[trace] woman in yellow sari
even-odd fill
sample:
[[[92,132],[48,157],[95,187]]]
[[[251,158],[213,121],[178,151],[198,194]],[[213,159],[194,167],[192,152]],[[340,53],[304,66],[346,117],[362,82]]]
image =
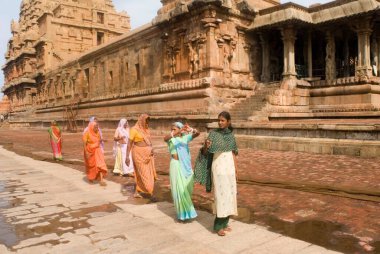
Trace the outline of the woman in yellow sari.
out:
[[[104,178],[107,174],[107,167],[104,159],[104,155],[101,149],[101,139],[100,134],[98,128],[98,124],[95,122],[90,122],[87,131],[83,134],[84,152],[84,157],[86,169],[87,176],[90,183],[93,183],[94,180],[99,180],[99,183],[102,187],[106,185]]]
[[[139,118],[137,122],[134,127],[130,131],[129,140],[127,148],[126,159],[126,164],[128,167],[131,162],[129,156],[132,150],[132,157],[134,165],[135,172],[135,176],[136,188],[134,196],[136,198],[141,198],[140,193],[146,194],[152,197],[154,188],[154,183],[157,177],[155,167],[152,144],[150,133],[148,126],[149,120],[149,116],[146,114],[142,114]]]

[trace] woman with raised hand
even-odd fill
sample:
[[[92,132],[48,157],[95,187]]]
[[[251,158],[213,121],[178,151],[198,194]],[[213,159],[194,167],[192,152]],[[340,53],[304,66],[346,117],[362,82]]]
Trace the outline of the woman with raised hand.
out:
[[[125,162],[126,161],[126,157],[127,147],[129,139],[129,128],[128,121],[124,118],[120,120],[120,121],[114,135],[114,144],[113,151],[115,159],[115,163],[113,173],[117,175],[128,176],[134,176],[134,167],[132,162],[128,167]],[[130,154],[130,161],[132,160]]]
[[[214,213],[216,213],[216,217],[214,221],[214,231],[220,236],[224,236],[227,232],[232,230],[228,223],[231,215],[237,215],[237,189],[236,176],[235,157],[238,153],[235,137],[233,133],[233,129],[231,125],[231,117],[229,113],[223,110],[218,116],[218,122],[219,128],[213,131],[211,131],[205,143],[198,156],[195,167],[195,181],[200,183],[206,186],[206,191],[210,193],[213,186],[214,190]]]
[[[194,176],[191,164],[191,158],[188,143],[201,134],[195,129],[191,128],[187,125],[185,126],[180,122],[175,122],[172,126],[170,134],[164,137],[164,140],[168,145],[171,158],[170,163],[170,183],[172,196],[177,215],[177,219],[180,221],[186,221],[194,218],[198,215],[195,210],[191,199],[194,185]]]
[[[156,173],[152,143],[149,128],[149,116],[146,114],[142,114],[138,119],[137,123],[130,130],[129,140],[127,148],[126,157],[126,165],[129,166],[131,165],[130,154],[132,151],[132,157],[135,171],[135,175],[136,189],[134,195],[135,198],[142,198],[141,194],[145,194],[153,198],[154,184],[157,177]]]
[[[94,180],[99,180],[99,185],[103,186],[107,185],[103,178],[107,175],[107,167],[104,159],[104,155],[101,149],[101,139],[97,123],[94,121],[89,123],[87,130],[83,135],[84,151],[84,156],[86,169],[87,177],[90,183],[93,183]]]

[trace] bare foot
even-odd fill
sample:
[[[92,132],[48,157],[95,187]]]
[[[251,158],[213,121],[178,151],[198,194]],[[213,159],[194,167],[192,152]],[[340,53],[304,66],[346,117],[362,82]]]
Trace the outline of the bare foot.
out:
[[[92,180],[88,180],[89,184],[94,184],[94,181]]]
[[[140,194],[136,192],[137,193],[134,193],[133,197],[136,198],[143,198]]]
[[[226,234],[224,230],[225,229],[221,229],[217,232],[218,236],[225,236]]]
[[[107,183],[105,181],[101,181],[98,183],[102,186],[107,186]]]

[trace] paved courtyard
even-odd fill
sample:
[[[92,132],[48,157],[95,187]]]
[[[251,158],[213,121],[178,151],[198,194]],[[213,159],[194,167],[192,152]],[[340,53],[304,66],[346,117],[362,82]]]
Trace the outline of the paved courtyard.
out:
[[[347,253],[377,253],[380,248],[380,221],[378,215],[380,208],[380,159],[366,159],[354,157],[321,155],[292,152],[285,152],[242,149],[240,152],[238,169],[239,177],[238,192],[239,214],[238,221],[247,222],[266,227],[275,232],[322,246]],[[46,161],[51,161],[51,153],[46,131],[34,130],[10,130],[0,129],[0,144],[20,154]],[[157,183],[156,194],[161,200],[170,201],[168,174],[169,157],[161,136],[154,136],[154,144],[156,155],[156,164],[160,179]],[[65,161],[61,164],[76,170],[69,171],[74,174],[83,172],[83,166],[80,133],[64,133],[64,153]],[[203,187],[196,185],[193,198],[196,208],[211,212],[212,195],[206,194]],[[110,172],[113,166],[112,147],[112,137],[113,131],[103,130],[105,138],[105,155]],[[116,177],[109,174],[107,179],[118,184],[118,191],[122,190],[130,192],[133,187],[133,180],[129,178]],[[201,137],[190,146],[194,160],[203,139]],[[61,165],[49,164],[53,167]]]
[[[234,230],[227,236],[222,238],[211,232],[213,216],[206,212],[199,211],[199,218],[187,224],[177,223],[174,219],[174,209],[172,204],[167,202],[149,203],[145,201],[134,202],[120,184],[108,181],[108,187],[101,187],[97,185],[89,185],[84,179],[84,174],[62,165],[39,161],[17,155],[0,147],[0,159],[1,163],[0,186],[1,190],[0,197],[0,253],[99,253],[287,253],[337,253],[315,245],[268,231],[265,227],[253,224],[248,224],[233,220],[231,224]]]

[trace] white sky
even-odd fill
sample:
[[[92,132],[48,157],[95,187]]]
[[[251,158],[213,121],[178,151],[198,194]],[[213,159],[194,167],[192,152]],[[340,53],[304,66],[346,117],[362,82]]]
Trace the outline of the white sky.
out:
[[[132,29],[147,23],[151,21],[156,15],[157,11],[161,6],[160,0],[113,0],[115,7],[118,11],[126,10],[131,18],[131,23]],[[7,43],[11,35],[10,30],[10,23],[12,19],[18,20],[19,14],[19,9],[21,0],[0,0],[1,7],[0,10],[0,66],[3,66],[5,62],[4,54],[5,54],[7,47]],[[314,1],[308,0],[293,0],[293,2],[306,6],[317,2],[319,3],[323,3],[330,2],[327,0],[319,0]],[[3,73],[0,69],[0,88],[3,84]],[[0,98],[3,96],[0,92]],[[289,2],[287,1],[281,1],[284,2]]]

